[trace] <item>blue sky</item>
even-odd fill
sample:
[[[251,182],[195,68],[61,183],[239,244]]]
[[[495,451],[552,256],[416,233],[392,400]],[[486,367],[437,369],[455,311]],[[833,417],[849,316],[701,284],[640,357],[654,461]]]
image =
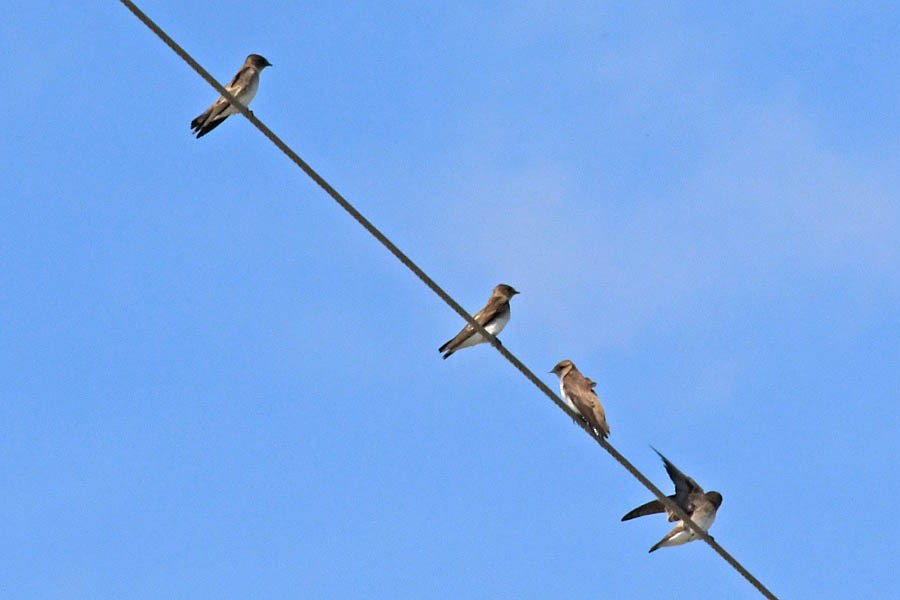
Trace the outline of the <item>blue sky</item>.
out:
[[[0,32],[8,67],[0,175],[0,358],[1,594],[13,598],[230,598],[319,597],[435,598],[758,597],[755,591],[702,542],[646,554],[669,528],[663,517],[620,523],[620,516],[650,496],[488,346],[440,359],[437,349],[462,322],[239,116],[197,141],[188,125],[217,95],[118,3],[13,2]],[[900,590],[894,554],[900,415],[900,143],[900,18],[895,2],[682,3],[677,8],[648,3],[491,2],[487,3],[145,3],[141,6],[222,82],[254,51],[271,60],[252,109],[467,308],[478,309],[499,281],[520,289],[503,342],[539,374],[568,357],[597,382],[612,429],[610,441],[660,486],[670,485],[650,443],[725,501],[711,533],[775,593],[786,598],[885,597]]]

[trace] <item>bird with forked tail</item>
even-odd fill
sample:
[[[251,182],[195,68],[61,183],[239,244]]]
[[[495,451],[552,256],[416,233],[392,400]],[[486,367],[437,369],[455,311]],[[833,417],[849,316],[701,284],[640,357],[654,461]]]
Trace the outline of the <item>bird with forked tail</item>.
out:
[[[244,105],[248,106],[257,93],[260,73],[264,68],[272,66],[267,59],[257,54],[250,54],[246,59],[244,64],[231,81],[225,88],[228,92]],[[191,121],[191,130],[199,139],[217,127],[229,116],[240,112],[224,96],[220,96],[208,109]]]
[[[485,307],[474,314],[473,319],[485,328],[490,334],[497,336],[504,329],[510,318],[510,299],[519,292],[511,286],[504,284],[499,284],[494,289]],[[486,342],[486,338],[480,333],[476,332],[472,325],[466,324],[458,334],[439,348],[439,352],[443,353],[443,359],[447,358],[458,350]]]

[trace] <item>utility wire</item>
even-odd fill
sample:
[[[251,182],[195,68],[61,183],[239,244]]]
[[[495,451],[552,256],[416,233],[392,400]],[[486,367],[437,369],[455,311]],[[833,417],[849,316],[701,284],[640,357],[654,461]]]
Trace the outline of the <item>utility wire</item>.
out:
[[[334,188],[279,137],[221,85],[215,78],[130,0],[119,0],[122,4],[179,56],[199,75],[235,107],[261,132],[370,234],[374,237],[429,288],[481,335],[505,358],[617,461],[622,466],[670,510],[676,514],[696,535],[702,539],[764,596],[770,600],[779,600],[766,587],[706,532],[693,522],[684,510],[665,495],[641,472],[605,439],[596,435],[581,416],[571,411],[553,391],[479,323],[471,315]]]

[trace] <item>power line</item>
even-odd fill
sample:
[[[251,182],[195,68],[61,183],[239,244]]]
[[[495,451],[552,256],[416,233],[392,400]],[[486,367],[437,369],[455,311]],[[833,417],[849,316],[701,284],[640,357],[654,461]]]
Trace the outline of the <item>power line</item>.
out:
[[[706,532],[696,525],[684,511],[664,494],[640,471],[606,440],[594,434],[589,425],[566,406],[558,396],[523,363],[507,349],[429,276],[307,163],[249,110],[232,95],[205,69],[163,30],[130,0],[119,1],[179,56],[198,74],[237,109],[278,148],[319,186],[342,208],[451,308],[488,341],[505,358],[565,413],[634,477],[681,519],[693,532],[710,546],[765,597],[771,600],[779,599]]]

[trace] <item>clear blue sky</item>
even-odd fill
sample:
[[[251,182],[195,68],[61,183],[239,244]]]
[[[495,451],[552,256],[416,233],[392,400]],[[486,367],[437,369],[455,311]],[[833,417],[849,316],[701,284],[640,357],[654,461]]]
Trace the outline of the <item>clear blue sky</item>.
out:
[[[650,495],[488,346],[440,359],[436,348],[458,330],[462,321],[346,216],[240,116],[197,141],[188,124],[217,94],[116,1],[79,3],[13,0],[0,26],[0,46],[6,61],[0,170],[0,515],[0,595],[7,598],[661,598],[756,598],[756,592],[702,542],[646,554],[669,527],[662,516],[620,524],[619,517]],[[476,310],[499,281],[519,288],[502,341],[553,386],[552,364],[569,357],[598,384],[617,447],[660,485],[670,485],[651,443],[724,501],[711,533],[776,593],[786,598],[883,598],[900,593],[896,554],[900,416],[900,11],[895,2],[685,3],[499,2],[415,3],[147,2],[141,6],[222,81],[228,81],[250,51],[265,55],[275,66],[265,72],[252,109],[467,307]]]

